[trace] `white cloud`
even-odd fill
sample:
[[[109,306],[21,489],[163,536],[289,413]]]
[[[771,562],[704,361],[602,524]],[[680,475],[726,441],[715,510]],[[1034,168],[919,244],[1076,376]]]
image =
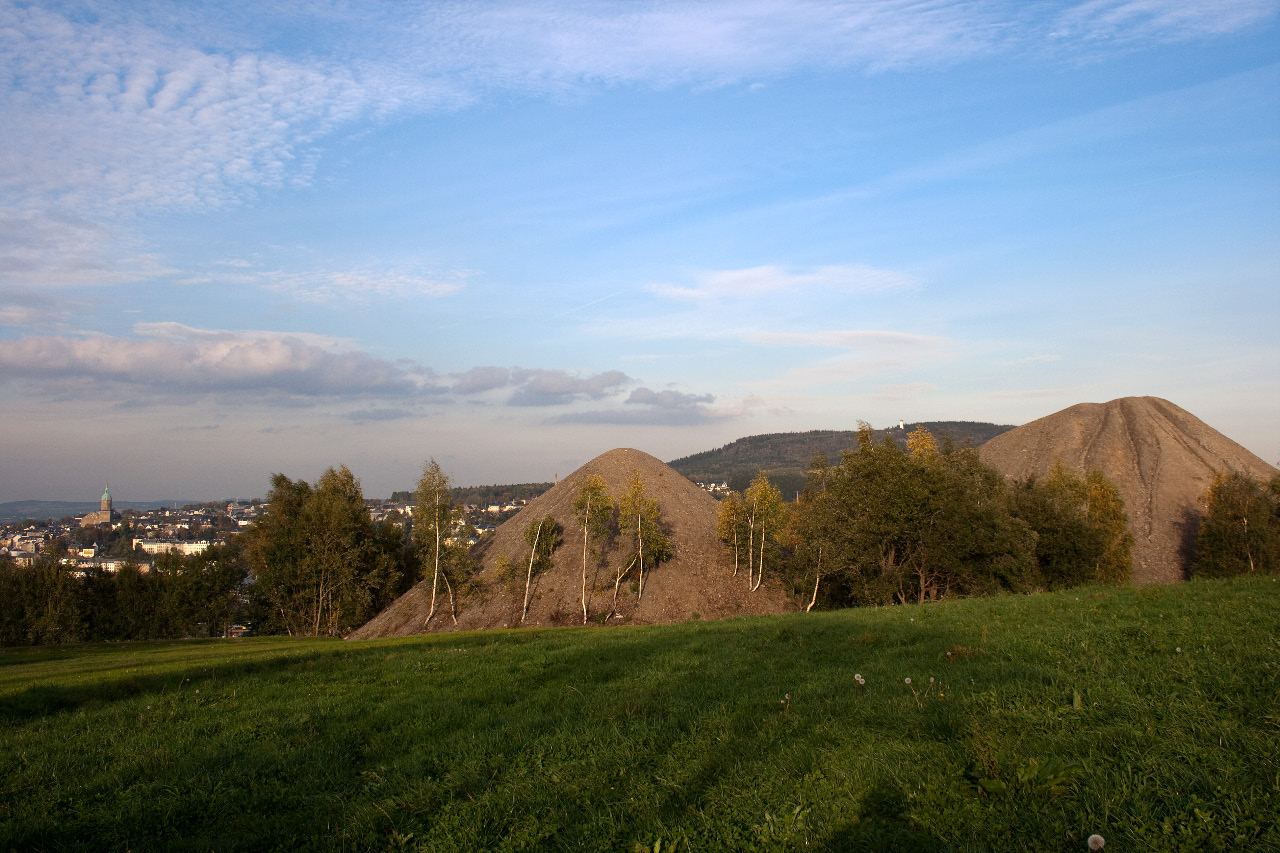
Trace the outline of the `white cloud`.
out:
[[[739,416],[760,403],[753,398],[737,408],[711,408],[716,398],[711,394],[693,394],[667,389],[657,391],[644,387],[634,388],[622,408],[616,408],[565,413],[552,419],[552,423],[571,424],[624,425],[643,426],[692,426]]]
[[[513,368],[511,372],[511,383],[517,388],[508,400],[509,405],[526,406],[541,406],[562,405],[584,399],[600,399],[618,391],[633,380],[624,373],[614,370],[586,376],[578,376],[559,370]]]
[[[115,397],[143,395],[240,394],[310,398],[333,396],[419,396],[440,392],[429,370],[412,364],[382,360],[323,336],[269,332],[241,332],[193,329],[174,323],[139,324],[136,338],[51,336],[32,336],[0,342],[0,381],[22,380],[32,385],[35,392],[53,395],[71,392],[91,397]]]

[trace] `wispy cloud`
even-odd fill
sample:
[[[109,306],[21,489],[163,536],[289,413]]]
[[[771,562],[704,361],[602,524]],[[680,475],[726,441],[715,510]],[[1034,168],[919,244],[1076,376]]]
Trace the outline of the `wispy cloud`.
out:
[[[0,207],[0,286],[39,288],[68,285],[93,286],[126,284],[149,280],[173,272],[161,264],[154,255],[133,250],[129,236],[116,229],[56,210],[21,209],[13,207]]]
[[[953,342],[943,337],[883,330],[825,330],[799,333],[758,333],[752,338],[761,345],[797,348],[811,348],[837,350],[836,354],[812,363],[787,370],[775,378],[759,383],[760,387],[787,390],[835,385],[898,373],[904,370],[939,363],[950,358],[949,349]]]
[[[301,273],[277,271],[246,277],[268,288],[302,300],[318,302],[379,297],[439,297],[457,294],[464,289],[465,273],[453,273],[448,276],[427,276],[399,270],[332,270]]]
[[[1059,15],[1050,36],[1060,39],[1084,39],[1128,42],[1145,41],[1178,41],[1233,33],[1262,22],[1276,15],[1280,5],[1274,0],[1219,0],[1212,2],[1197,0],[1089,0],[1068,8]]]
[[[780,293],[809,294],[829,292],[850,294],[905,289],[918,283],[911,277],[895,271],[879,269],[864,265],[828,265],[809,268],[791,268],[774,265],[764,265],[750,268],[702,271],[694,274],[690,284],[654,284],[647,289],[661,297],[693,302],[704,302],[716,300],[742,300]]]
[[[752,340],[767,346],[808,347],[853,350],[871,352],[923,350],[934,351],[946,343],[946,339],[934,336],[883,330],[822,330],[809,332],[761,332],[751,335]]]

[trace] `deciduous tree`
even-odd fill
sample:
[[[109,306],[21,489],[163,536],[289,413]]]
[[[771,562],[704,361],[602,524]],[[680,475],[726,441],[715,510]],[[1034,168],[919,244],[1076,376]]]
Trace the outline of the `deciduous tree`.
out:
[[[786,518],[786,507],[780,491],[772,485],[762,470],[752,482],[744,494],[744,502],[747,511],[749,540],[748,587],[753,591],[759,588],[763,578],[766,552],[775,547],[778,539],[782,534]],[[758,554],[753,584],[751,553]]]
[[[522,612],[520,622],[523,623],[528,611],[531,585],[534,576],[550,567],[553,554],[560,541],[560,533],[559,526],[553,516],[548,515],[540,519],[532,519],[526,528],[524,538],[530,549],[524,592]]]
[[[611,611],[616,607],[616,600],[621,579],[632,564],[638,568],[637,603],[643,598],[646,568],[650,569],[671,555],[670,542],[661,525],[661,508],[657,500],[647,495],[644,482],[638,471],[633,470],[623,493],[617,501],[620,533],[632,547],[633,552],[630,558],[619,562],[620,567],[624,563],[629,567],[616,573],[613,605]]]
[[[415,493],[415,504],[413,528],[415,541],[422,565],[431,569],[432,583],[429,611],[424,623],[428,625],[436,612],[438,588],[442,577],[449,595],[453,620],[456,624],[456,607],[448,572],[457,553],[450,540],[453,531],[455,519],[450,481],[433,457],[425,465]]]
[[[1197,539],[1197,556],[1194,566],[1194,574],[1206,577],[1222,577],[1241,574],[1272,573],[1280,571],[1280,476],[1274,477],[1268,487],[1248,475],[1238,472],[1217,475],[1205,496],[1207,511],[1201,523]]]
[[[599,556],[598,548],[602,546],[610,534],[615,508],[604,481],[599,475],[591,474],[579,487],[573,505],[574,518],[582,534],[583,546],[582,569],[582,589],[581,598],[583,617],[583,624],[587,624],[589,607],[588,600],[588,554]]]

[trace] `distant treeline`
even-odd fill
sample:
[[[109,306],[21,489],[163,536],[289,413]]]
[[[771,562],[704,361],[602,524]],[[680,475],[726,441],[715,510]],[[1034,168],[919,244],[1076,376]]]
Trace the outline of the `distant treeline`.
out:
[[[552,488],[553,482],[518,484],[470,486],[466,487],[451,487],[450,492],[454,504],[461,505],[485,506],[506,504],[516,500],[532,500]],[[411,491],[395,491],[389,501],[395,503],[413,503],[415,493]]]
[[[669,463],[672,468],[695,482],[723,482],[741,493],[761,470],[789,502],[805,487],[807,474],[814,459],[825,459],[832,464],[839,462],[844,452],[856,448],[858,430],[816,430],[806,432],[765,434],[742,438],[716,449],[677,459]],[[905,429],[896,427],[872,431],[874,441],[880,441],[887,437],[905,449],[908,432],[922,426],[940,441],[954,447],[976,447],[1014,427],[981,422],[943,421],[906,425]]]

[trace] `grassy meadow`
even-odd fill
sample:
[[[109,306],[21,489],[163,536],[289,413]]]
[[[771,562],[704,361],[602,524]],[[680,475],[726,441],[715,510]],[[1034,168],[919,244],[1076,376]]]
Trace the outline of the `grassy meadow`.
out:
[[[1280,850],[1280,583],[1268,577],[1137,589],[1089,588],[1050,594],[653,627],[486,632],[352,643],[275,638],[51,647],[0,651],[0,850],[976,850],[1083,851],[1092,832],[1106,837],[1106,850]]]

